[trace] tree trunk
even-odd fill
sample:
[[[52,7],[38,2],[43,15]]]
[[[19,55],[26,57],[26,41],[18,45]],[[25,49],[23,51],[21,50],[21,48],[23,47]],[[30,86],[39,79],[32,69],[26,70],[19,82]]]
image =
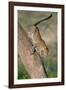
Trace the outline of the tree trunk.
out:
[[[22,26],[19,24],[18,25],[18,52],[21,59],[21,61],[24,65],[27,71],[31,77],[32,78],[43,78],[47,77],[46,74],[46,72],[45,72],[43,67],[42,64],[40,56],[37,54],[37,53],[36,51],[33,55],[32,52],[32,44],[30,39],[27,34],[24,30]]]

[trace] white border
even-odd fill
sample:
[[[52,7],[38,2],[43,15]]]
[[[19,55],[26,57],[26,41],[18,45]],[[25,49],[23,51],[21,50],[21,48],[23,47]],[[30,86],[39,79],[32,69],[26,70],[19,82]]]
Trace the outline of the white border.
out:
[[[37,7],[39,8],[35,7],[31,7],[21,6],[14,6],[14,84],[24,84],[37,83],[41,83],[54,82],[61,82],[61,9],[59,8],[60,9],[52,8],[43,8]],[[17,50],[17,39],[18,33],[18,29],[17,25],[18,27],[17,22],[17,18],[18,14],[17,16],[17,10],[24,10],[28,11],[26,10],[33,11],[41,11],[54,12],[58,12],[58,18],[57,22],[58,22],[57,28],[58,32],[57,31],[58,36],[57,34],[58,42],[58,58],[57,56],[58,64],[58,77],[56,78],[51,78],[37,79],[33,79],[23,80],[19,80],[17,79],[18,71],[17,73],[18,69],[17,64],[18,66],[17,59],[17,55],[18,57],[17,53],[18,55]]]

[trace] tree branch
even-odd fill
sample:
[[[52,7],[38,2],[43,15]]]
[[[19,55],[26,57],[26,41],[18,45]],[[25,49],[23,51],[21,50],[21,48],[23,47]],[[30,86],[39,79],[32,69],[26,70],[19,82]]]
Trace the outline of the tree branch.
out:
[[[48,76],[46,76],[46,72],[44,72],[44,70],[41,60],[40,56],[36,53],[38,52],[33,53],[35,54],[31,54],[32,52],[32,44],[30,40],[30,39],[27,34],[24,30],[22,26],[19,24],[18,25],[18,52],[20,56],[21,60],[21,61],[24,65],[27,71],[31,77],[32,78],[44,78]]]

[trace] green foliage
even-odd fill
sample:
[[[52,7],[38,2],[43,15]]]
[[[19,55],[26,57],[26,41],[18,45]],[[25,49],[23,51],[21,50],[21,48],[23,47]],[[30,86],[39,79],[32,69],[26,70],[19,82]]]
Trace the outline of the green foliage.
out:
[[[18,63],[18,79],[30,79],[30,77],[28,73],[25,68],[25,67],[21,61],[20,60],[19,58]]]
[[[49,78],[52,78],[57,77],[57,62],[50,59],[49,60],[45,60],[44,64]]]
[[[57,64],[52,62],[52,60],[49,64],[50,69],[49,67],[48,70],[48,76],[51,77],[57,77]]]

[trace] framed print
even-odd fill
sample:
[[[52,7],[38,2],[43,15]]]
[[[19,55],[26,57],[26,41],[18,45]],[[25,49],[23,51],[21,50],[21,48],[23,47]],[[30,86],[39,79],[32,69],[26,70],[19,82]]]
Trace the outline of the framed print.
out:
[[[15,88],[32,87],[45,86],[62,85],[64,84],[64,5],[49,4],[45,4],[39,3],[41,4],[36,3],[32,3],[16,2],[9,2],[9,88]]]

